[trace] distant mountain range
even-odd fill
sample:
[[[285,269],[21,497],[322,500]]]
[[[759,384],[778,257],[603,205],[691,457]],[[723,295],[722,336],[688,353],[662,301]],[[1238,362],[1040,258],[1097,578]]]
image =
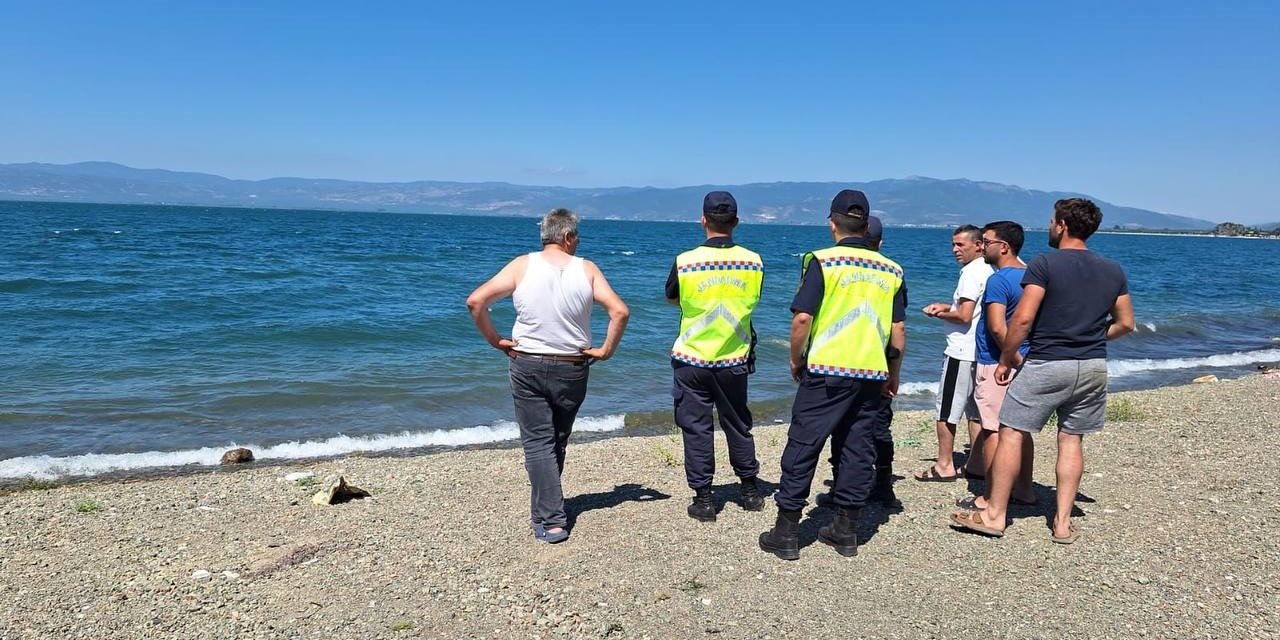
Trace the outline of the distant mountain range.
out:
[[[860,182],[786,182],[656,188],[650,187],[585,188],[516,185],[499,182],[468,183],[435,181],[376,183],[328,179],[276,178],[255,181],[230,179],[210,174],[134,168],[107,162],[87,162],[63,165],[36,163],[0,164],[0,199],[21,200],[374,211],[536,216],[558,206],[571,208],[587,217],[635,220],[688,220],[697,217],[705,191],[720,188],[734,193],[744,219],[759,223],[822,223],[833,195],[844,187],[864,190],[877,214],[890,226],[947,226],[1007,219],[1043,229],[1057,199],[1085,194],[1030,190],[1015,186],[970,180],[917,177]],[[1115,205],[1094,199],[1104,211],[1104,229],[1210,229],[1214,223],[1201,219]]]

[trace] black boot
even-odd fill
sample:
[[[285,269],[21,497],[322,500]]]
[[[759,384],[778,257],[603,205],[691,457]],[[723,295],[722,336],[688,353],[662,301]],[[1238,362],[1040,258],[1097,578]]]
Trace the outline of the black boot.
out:
[[[759,535],[759,545],[762,550],[769,552],[784,560],[795,560],[799,558],[799,522],[801,515],[801,510],[789,511],[779,509],[774,528]]]
[[[840,555],[848,557],[856,555],[858,543],[855,528],[859,513],[859,509],[854,507],[837,506],[834,520],[831,525],[822,527],[818,530],[818,538],[821,542],[833,546]]]
[[[688,515],[692,518],[701,522],[716,522],[716,512],[712,494],[710,487],[695,489],[696,494],[687,510]]]
[[[901,504],[893,490],[892,466],[881,466],[877,465],[875,481],[870,499],[887,507],[900,507]]]
[[[741,478],[741,487],[740,491],[741,505],[744,510],[757,512],[763,510],[764,506],[764,498],[760,495],[756,477]]]

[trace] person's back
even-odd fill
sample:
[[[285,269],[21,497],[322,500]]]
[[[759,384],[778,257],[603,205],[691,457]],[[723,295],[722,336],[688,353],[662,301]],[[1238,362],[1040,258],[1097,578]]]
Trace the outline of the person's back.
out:
[[[695,494],[687,511],[690,517],[703,523],[716,521],[716,505],[711,491],[716,462],[713,449],[715,416],[725,434],[731,467],[741,481],[740,502],[744,509],[757,512],[765,505],[757,484],[759,465],[751,432],[753,424],[748,401],[748,374],[753,371],[756,339],[751,317],[760,299],[764,265],[759,255],[733,242],[732,231],[739,223],[736,200],[726,191],[710,191],[704,198],[700,222],[707,240],[698,247],[677,255],[665,285],[666,300],[681,307],[680,326],[670,352],[673,374],[674,419],[683,436],[686,481]]]
[[[578,217],[568,209],[554,209],[543,218],[539,229],[543,250],[517,257],[468,296],[466,305],[479,332],[491,346],[507,355],[510,385],[531,492],[530,521],[535,539],[549,543],[564,541],[569,536],[560,475],[564,467],[568,442],[578,410],[585,398],[590,364],[611,358],[629,319],[629,311],[594,264],[574,256],[581,241],[577,231]],[[517,314],[510,339],[502,337],[493,325],[489,305],[511,295]],[[591,303],[601,304],[610,315],[603,346],[591,347]]]
[[[1030,333],[1030,351],[1028,357],[1037,360],[1080,360],[1106,357],[1107,330],[1116,299],[1127,291],[1125,274],[1118,263],[1088,250],[1059,249],[1037,256],[1029,265],[1022,284],[1036,284],[1044,288],[1044,297]]]
[[[542,252],[528,253],[525,273],[511,296],[517,316],[511,332],[520,352],[544,355],[580,355],[583,349],[591,346],[591,329],[590,322],[593,303],[593,291],[581,257],[558,255],[554,257],[544,256]],[[561,257],[557,265],[551,261]]]

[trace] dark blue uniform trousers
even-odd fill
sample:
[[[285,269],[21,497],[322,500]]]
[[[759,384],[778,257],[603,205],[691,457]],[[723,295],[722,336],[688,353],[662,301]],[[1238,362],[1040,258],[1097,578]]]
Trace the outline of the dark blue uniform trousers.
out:
[[[759,470],[752,433],[752,416],[747,404],[748,366],[717,368],[705,368],[673,362],[673,389],[675,422],[682,431],[686,477],[689,487],[694,490],[711,486],[715,470],[713,406],[718,413],[720,425],[726,436],[730,462],[736,476],[743,478],[755,477]]]
[[[787,443],[782,456],[780,486],[774,497],[780,510],[793,511],[803,509],[810,492],[813,477],[828,437],[842,438],[843,444],[840,453],[840,471],[834,487],[834,500],[837,505],[861,508],[865,505],[874,483],[874,466],[876,462],[873,434],[881,406],[883,382],[812,374],[806,371],[799,384],[794,402]]]
[[[873,437],[876,467],[890,467],[894,460],[894,444],[891,429],[894,412],[892,406],[893,398],[881,396],[875,425],[873,431]],[[841,452],[845,444],[840,432],[832,433],[829,463],[831,464],[833,478],[839,474]]]

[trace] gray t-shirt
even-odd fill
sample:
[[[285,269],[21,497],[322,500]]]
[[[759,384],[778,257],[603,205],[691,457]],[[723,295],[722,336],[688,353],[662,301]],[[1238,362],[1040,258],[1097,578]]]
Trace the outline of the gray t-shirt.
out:
[[[1034,257],[1021,281],[1023,287],[1037,285],[1045,289],[1044,298],[1031,328],[1029,360],[1082,360],[1106,357],[1106,331],[1111,322],[1110,313],[1118,297],[1129,293],[1126,275],[1118,263],[1089,250],[1056,250]]]

